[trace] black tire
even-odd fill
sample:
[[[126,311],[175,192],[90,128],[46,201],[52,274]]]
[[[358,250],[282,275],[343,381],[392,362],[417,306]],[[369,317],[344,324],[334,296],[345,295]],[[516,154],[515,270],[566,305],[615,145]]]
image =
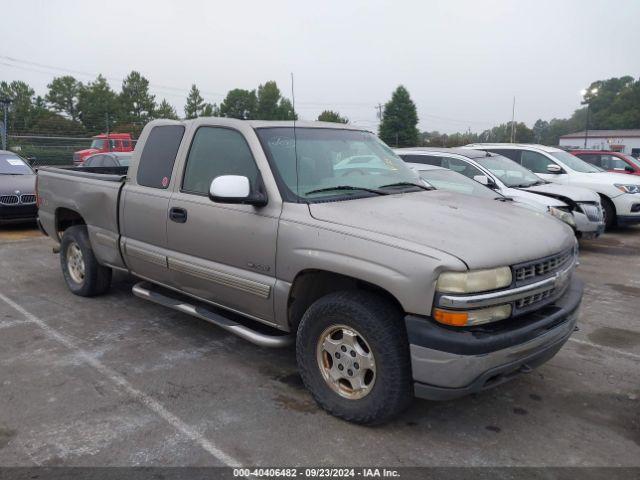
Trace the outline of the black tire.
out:
[[[617,218],[615,206],[613,204],[607,197],[601,196],[601,202],[603,209],[605,224],[605,230],[610,230],[617,226]]]
[[[60,251],[60,262],[63,276],[68,287],[74,294],[87,297],[99,295],[108,291],[111,284],[112,270],[99,264],[96,259],[91,247],[86,227],[87,226],[81,225],[69,227],[62,236]],[[69,259],[75,246],[79,247],[80,252],[84,267],[84,275],[80,279],[70,266]]]
[[[402,412],[411,402],[413,394],[408,340],[402,314],[392,303],[377,295],[363,291],[342,291],[329,294],[314,302],[304,315],[297,331],[296,352],[298,367],[304,383],[319,406],[336,416],[350,422],[371,425],[385,422]],[[323,377],[316,350],[323,332],[335,325],[344,325],[352,328],[364,337],[375,359],[375,379],[368,394],[358,399],[345,398],[335,391]]]

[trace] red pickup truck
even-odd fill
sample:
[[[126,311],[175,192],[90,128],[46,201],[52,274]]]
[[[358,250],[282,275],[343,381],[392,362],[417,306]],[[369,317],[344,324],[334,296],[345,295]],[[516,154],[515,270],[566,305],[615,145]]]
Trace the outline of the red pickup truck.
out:
[[[77,166],[82,165],[88,157],[97,153],[110,152],[130,152],[134,150],[134,142],[130,134],[126,133],[113,133],[109,134],[102,134],[92,137],[93,139],[89,148],[74,152],[73,161],[74,165]]]
[[[580,158],[586,162],[601,168],[607,171],[618,173],[625,173],[635,175],[640,175],[640,160],[624,153],[612,151],[590,150],[573,150],[569,152]]]

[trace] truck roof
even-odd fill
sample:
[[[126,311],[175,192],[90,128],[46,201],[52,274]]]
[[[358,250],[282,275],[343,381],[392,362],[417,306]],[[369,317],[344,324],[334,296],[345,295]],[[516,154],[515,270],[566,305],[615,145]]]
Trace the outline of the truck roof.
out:
[[[453,148],[443,147],[410,147],[408,148],[393,149],[396,154],[409,153],[431,152],[436,153],[447,153],[456,154],[470,158],[476,158],[494,155],[483,151],[460,147]]]
[[[293,127],[295,123],[295,128],[322,128],[343,129],[361,131],[372,131],[364,127],[347,124],[329,122],[307,121],[259,120],[245,120],[222,117],[199,117],[195,119],[174,121],[161,119],[152,121],[151,123],[159,122],[163,124],[171,123],[172,124],[180,124],[189,125],[193,123],[206,123],[207,120],[214,120],[223,124],[231,126],[236,125],[247,125],[253,128]]]

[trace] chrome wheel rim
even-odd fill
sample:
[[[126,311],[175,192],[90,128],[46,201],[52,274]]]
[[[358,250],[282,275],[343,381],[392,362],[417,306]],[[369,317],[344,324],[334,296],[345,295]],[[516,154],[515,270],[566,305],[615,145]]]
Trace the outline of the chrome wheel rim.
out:
[[[357,330],[345,325],[333,325],[323,331],[318,340],[316,350],[317,363],[323,378],[330,388],[344,398],[355,400],[362,398],[370,393],[376,381],[376,367],[374,355],[369,345],[365,339]]]
[[[76,283],[83,283],[85,276],[85,265],[81,249],[77,243],[71,242],[67,248],[66,255],[67,265],[68,271],[72,279]]]

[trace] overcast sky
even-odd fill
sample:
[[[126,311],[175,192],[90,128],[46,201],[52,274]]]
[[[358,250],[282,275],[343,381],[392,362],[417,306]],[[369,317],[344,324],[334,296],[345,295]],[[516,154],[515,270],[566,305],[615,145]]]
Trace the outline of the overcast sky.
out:
[[[580,103],[579,91],[594,80],[626,75],[640,77],[640,0],[400,1],[353,0],[291,1],[199,1],[191,0],[67,1],[1,0],[0,57],[0,80],[25,80],[41,95],[52,77],[70,72],[83,82],[92,78],[79,72],[104,74],[118,91],[123,77],[134,68],[148,78],[158,99],[167,98],[182,116],[185,95],[195,81],[207,101],[219,103],[230,88],[252,89],[268,80],[275,79],[285,95],[290,96],[290,72],[294,72],[297,111],[302,119],[314,119],[322,109],[333,109],[350,118],[353,123],[373,128],[377,126],[375,104],[387,102],[395,86],[405,84],[417,105],[421,130],[479,131],[510,119],[513,95],[516,99],[516,119],[531,125],[539,118],[568,117]]]

